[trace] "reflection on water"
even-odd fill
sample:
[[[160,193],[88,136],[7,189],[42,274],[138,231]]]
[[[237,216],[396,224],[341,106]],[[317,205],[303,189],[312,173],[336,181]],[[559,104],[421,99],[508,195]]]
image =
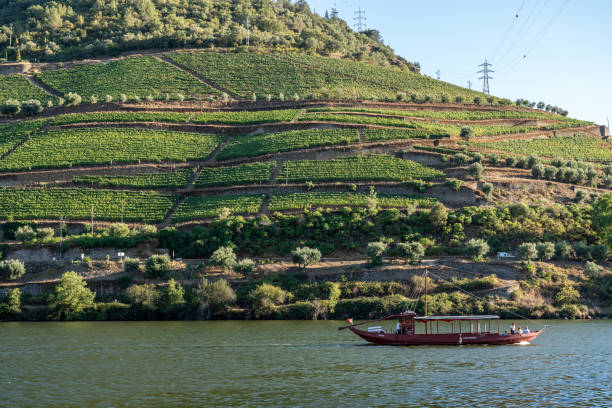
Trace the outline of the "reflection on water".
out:
[[[612,406],[610,379],[612,323],[605,321],[575,322],[556,322],[530,346],[441,346],[391,347],[367,345],[350,332],[335,330],[342,322],[252,322],[94,322],[72,323],[0,323],[0,406],[89,406],[100,407],[123,406],[309,406],[324,407],[347,406],[494,406],[498,407],[559,406]]]

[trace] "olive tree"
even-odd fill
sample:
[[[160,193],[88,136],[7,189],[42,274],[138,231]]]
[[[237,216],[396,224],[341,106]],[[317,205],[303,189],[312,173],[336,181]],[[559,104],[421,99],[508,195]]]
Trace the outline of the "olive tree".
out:
[[[485,240],[481,239],[470,239],[466,244],[466,254],[470,256],[476,260],[480,260],[490,252],[490,248],[488,244]]]
[[[224,271],[233,268],[236,263],[237,258],[232,247],[230,246],[222,246],[213,252],[209,260],[209,264],[214,266],[221,267]]]
[[[425,254],[425,247],[421,243],[417,242],[411,242],[409,243],[400,243],[397,245],[401,255],[404,260],[409,260],[413,263],[420,263],[422,258]]]
[[[71,320],[78,316],[86,307],[92,305],[95,297],[95,293],[88,289],[85,281],[76,272],[72,271],[63,274],[60,282],[49,296],[48,300],[53,312],[54,318],[60,320],[62,319]]]
[[[321,253],[318,249],[314,248],[304,247],[299,247],[294,250],[291,253],[292,262],[298,265],[303,268],[305,268],[310,265],[315,264],[319,262],[321,258]]]
[[[519,256],[530,261],[537,258],[538,254],[537,247],[535,243],[524,243],[520,245],[519,244],[518,250]]]
[[[387,244],[381,241],[373,242],[368,243],[366,250],[366,255],[368,259],[368,264],[371,266],[379,265],[382,264],[382,258],[388,248]]]
[[[8,259],[0,261],[0,273],[4,279],[9,280],[15,280],[21,278],[26,272],[25,265],[21,260],[15,259]]]
[[[162,255],[153,255],[147,258],[145,265],[146,271],[146,275],[150,278],[157,278],[161,277],[170,270],[171,265],[171,261],[170,257],[166,254]]]
[[[211,319],[214,315],[226,313],[230,306],[236,303],[237,299],[236,294],[229,284],[227,280],[221,279],[211,282],[204,278],[202,278],[195,291],[195,295],[194,300],[199,309],[201,315],[207,320]]]

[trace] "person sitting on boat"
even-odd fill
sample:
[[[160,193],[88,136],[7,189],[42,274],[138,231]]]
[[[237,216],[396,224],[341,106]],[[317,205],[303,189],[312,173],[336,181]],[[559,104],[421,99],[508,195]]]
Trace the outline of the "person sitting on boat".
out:
[[[514,322],[512,322],[510,329],[510,333],[513,334],[515,334],[516,331]]]
[[[508,336],[508,332],[506,331],[505,330],[503,334],[500,335],[503,336]]]
[[[398,322],[396,326],[396,332],[397,334],[401,334],[401,324],[398,320]]]
[[[529,334],[530,332],[527,326],[526,326],[524,330],[524,334]]]
[[[522,334],[521,335],[524,333],[522,328],[520,326],[518,329],[518,334]]]

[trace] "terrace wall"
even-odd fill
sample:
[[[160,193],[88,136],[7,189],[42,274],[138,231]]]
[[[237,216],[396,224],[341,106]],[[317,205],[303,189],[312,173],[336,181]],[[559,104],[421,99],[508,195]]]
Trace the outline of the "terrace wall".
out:
[[[0,74],[5,75],[20,74],[28,72],[32,66],[30,63],[11,63],[7,64],[0,64]]]

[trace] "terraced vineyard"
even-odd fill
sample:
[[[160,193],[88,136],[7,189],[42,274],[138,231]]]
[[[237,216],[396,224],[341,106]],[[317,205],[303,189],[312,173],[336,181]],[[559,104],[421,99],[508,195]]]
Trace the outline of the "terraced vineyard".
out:
[[[35,121],[13,122],[15,123],[0,124],[0,156],[5,154],[17,145],[25,140],[29,134],[39,130],[44,124],[44,120],[33,120]]]
[[[140,174],[129,176],[93,176],[85,175],[72,177],[75,184],[94,185],[102,187],[126,187],[147,189],[170,188],[183,188],[187,186],[195,173],[195,169],[190,169],[186,170],[178,170],[173,172],[153,173]]]
[[[219,136],[180,132],[149,130],[127,129],[86,128],[43,132],[33,136],[25,143],[0,162],[0,170],[25,170],[39,168],[47,168],[70,167],[76,165],[91,165],[119,163],[136,163],[142,161],[152,162],[169,161],[180,162],[205,159],[223,138]]]
[[[221,209],[228,208],[232,214],[254,214],[258,212],[264,199],[264,195],[236,195],[232,196],[204,197],[187,197],[180,205],[172,218],[174,222],[181,222],[200,219],[217,217]]]
[[[364,207],[368,205],[368,201],[369,195],[361,193],[339,193],[311,192],[309,193],[297,193],[274,195],[271,200],[268,206],[270,211],[282,211],[323,206],[329,206],[338,207],[343,206]],[[382,207],[405,208],[419,207],[426,208],[432,207],[437,201],[435,198],[427,198],[396,195],[377,195],[378,205]]]
[[[383,117],[359,115],[325,113],[324,113],[310,113],[302,115],[299,119],[299,121],[318,121],[331,122],[354,123],[370,125],[389,126],[399,127],[416,128],[416,126],[413,122],[409,122],[403,119],[388,117]]]
[[[165,62],[152,57],[134,57],[109,63],[85,65],[74,68],[54,71],[46,71],[36,76],[45,83],[63,93],[76,92],[86,100],[92,95],[96,96],[99,100],[103,100],[106,95],[110,95],[117,101],[122,93],[131,98],[137,96],[143,99],[150,95],[157,99],[164,99],[167,94],[174,98],[177,93],[182,93],[185,97],[200,99],[208,95],[218,95],[217,91],[194,77],[180,70]]]
[[[195,115],[191,113],[169,112],[93,112],[91,113],[82,113],[62,115],[56,116],[50,119],[49,124],[55,126],[80,123],[113,122],[158,122],[185,123]]]
[[[200,114],[192,120],[195,123],[208,123],[231,124],[253,124],[273,122],[291,122],[300,112],[300,110],[290,109],[284,110],[245,111],[233,112],[207,112]]]
[[[364,132],[364,136],[367,141],[392,140],[405,139],[440,139],[449,138],[450,134],[444,132],[440,132],[418,129],[366,129]]]
[[[430,180],[444,177],[444,173],[411,161],[400,159],[387,155],[371,155],[367,156],[359,156],[329,160],[309,160],[284,162],[279,182],[286,180],[291,181],[372,181],[378,180],[389,181]]]
[[[30,83],[25,77],[18,75],[0,75],[0,103],[2,103],[9,99],[14,99],[19,101],[23,101],[32,99],[36,99],[45,104],[50,100],[55,102],[55,98],[36,86]]]
[[[359,133],[355,130],[346,130],[340,129],[328,130],[310,129],[248,136],[238,136],[224,147],[217,156],[217,160],[225,160],[244,157],[253,157],[268,154],[302,149],[312,147],[328,146],[355,143],[359,141]]]
[[[11,218],[18,220],[43,219],[58,219],[62,217],[73,220],[88,220],[91,216],[92,206],[94,210],[94,218],[100,220],[119,221],[123,212],[124,221],[132,221],[154,223],[161,222],[176,200],[176,196],[158,194],[154,192],[145,192],[81,189],[11,189],[1,188],[0,193],[0,218],[5,219]]]
[[[612,143],[596,137],[583,135],[576,135],[572,136],[565,136],[553,137],[546,139],[538,139],[527,141],[515,140],[517,141],[505,141],[486,143],[471,143],[470,146],[524,155],[528,155],[535,154],[546,157],[593,161],[608,162],[612,162]]]
[[[262,163],[259,162],[255,163],[247,164],[236,166],[228,167],[206,168],[202,168],[199,176],[195,184],[196,187],[201,187],[250,184],[260,184],[268,182],[271,176],[276,163],[274,162],[266,162]]]

